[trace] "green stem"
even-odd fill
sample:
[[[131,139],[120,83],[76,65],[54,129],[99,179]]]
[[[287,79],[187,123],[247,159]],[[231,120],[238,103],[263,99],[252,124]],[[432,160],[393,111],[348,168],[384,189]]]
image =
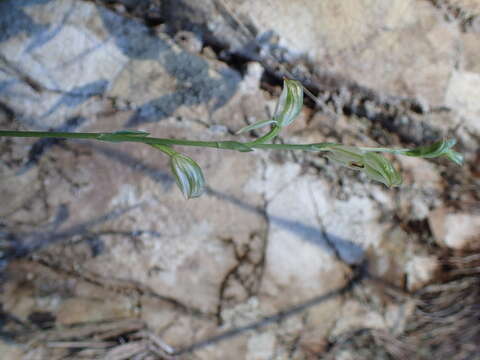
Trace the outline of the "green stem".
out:
[[[257,141],[249,142],[245,143],[233,141],[201,141],[177,139],[158,138],[152,137],[133,135],[109,133],[80,133],[58,132],[22,131],[0,131],[0,137],[18,137],[41,138],[79,139],[91,139],[103,141],[118,142],[138,142],[153,145],[160,145],[167,146],[178,145],[183,146],[206,147],[220,149],[225,149],[241,151],[247,151],[254,148],[263,149],[303,150],[310,151],[320,151],[319,144],[269,144],[257,143]],[[272,131],[267,140],[277,135]]]
[[[281,129],[282,128],[277,125],[273,125],[272,129],[269,132],[263,136],[251,142],[248,142],[244,144],[251,147],[254,147],[254,145],[262,144],[273,139],[274,138],[280,133]]]
[[[101,133],[80,133],[58,132],[51,132],[29,131],[5,131],[1,130],[0,133],[0,137],[23,137],[46,138],[60,138],[83,139],[97,139]]]
[[[411,149],[397,149],[381,148],[363,147],[359,147],[360,150],[368,152],[384,152],[396,154],[403,154],[406,152],[411,151]]]
[[[340,144],[326,143],[302,144],[266,144],[265,142],[270,140],[277,136],[281,128],[275,125],[270,132],[255,141],[245,143],[234,141],[203,141],[163,138],[159,138],[127,134],[107,133],[88,133],[52,132],[30,131],[4,131],[0,130],[0,137],[18,137],[41,138],[80,139],[90,139],[113,142],[138,142],[151,145],[170,146],[176,145],[183,146],[203,147],[242,151],[248,151],[252,149],[296,150],[309,151],[329,151],[329,146]],[[369,152],[385,152],[397,154],[402,154],[410,150],[408,149],[397,149],[379,148],[361,147],[358,149]],[[167,147],[166,151],[170,151]]]
[[[343,145],[336,143],[286,144],[281,144],[263,143],[274,138],[280,132],[281,128],[275,125],[268,134],[252,142],[224,141],[203,141],[163,138],[148,137],[148,133],[135,132],[91,133],[52,132],[30,131],[6,131],[0,130],[0,137],[18,137],[41,138],[76,139],[88,139],[112,142],[133,142],[142,143],[154,146],[168,155],[176,154],[176,151],[170,147],[175,145],[184,146],[203,147],[238,151],[245,152],[255,149],[289,150],[310,151],[318,152],[325,151],[335,151],[335,148]],[[412,150],[408,149],[397,149],[366,147],[358,147],[357,149],[366,152],[383,152],[409,156],[414,156],[429,157],[426,155],[412,155]],[[460,155],[455,155],[451,151],[447,156],[451,157],[457,156],[456,162],[461,164]],[[442,153],[431,157],[437,157],[443,155],[447,155]],[[343,148],[343,152],[349,151]]]

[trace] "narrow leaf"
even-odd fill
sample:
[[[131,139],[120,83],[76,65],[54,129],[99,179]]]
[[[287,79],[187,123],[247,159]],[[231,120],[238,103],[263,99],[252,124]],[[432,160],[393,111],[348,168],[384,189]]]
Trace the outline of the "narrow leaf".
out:
[[[238,131],[237,130],[236,134],[240,134],[246,132],[263,127],[264,127],[271,124],[276,123],[276,121],[272,119],[268,120],[266,120],[257,122],[248,126],[244,127]]]
[[[367,176],[371,179],[384,183],[387,187],[397,186],[401,185],[402,181],[401,175],[394,167],[392,163],[380,154],[371,152],[367,152],[363,157],[364,171]]]
[[[205,179],[202,170],[196,162],[190,158],[182,154],[176,153],[170,157],[170,165],[177,184],[184,195],[187,199],[199,197],[203,194],[205,186]]]
[[[333,161],[341,164],[350,168],[357,168],[356,164],[363,164],[363,157],[364,153],[359,149],[355,147],[338,144],[332,144],[326,148],[322,149],[328,151],[327,158]]]
[[[464,156],[461,154],[455,151],[450,149],[447,153],[446,155],[448,159],[454,162],[459,165],[462,165],[464,162]]]
[[[118,135],[127,135],[132,136],[145,137],[151,135],[148,132],[139,130],[119,130],[121,131],[116,131],[111,134]]]
[[[280,127],[285,127],[292,123],[301,111],[303,104],[303,87],[299,81],[294,80],[284,79],[284,83],[282,92],[278,101],[276,107],[274,114],[274,119]]]
[[[433,158],[438,157],[444,155],[446,151],[455,145],[456,141],[453,139],[449,140],[441,140],[434,143],[430,145],[422,146],[413,149],[405,152],[403,153],[408,156],[428,158]]]

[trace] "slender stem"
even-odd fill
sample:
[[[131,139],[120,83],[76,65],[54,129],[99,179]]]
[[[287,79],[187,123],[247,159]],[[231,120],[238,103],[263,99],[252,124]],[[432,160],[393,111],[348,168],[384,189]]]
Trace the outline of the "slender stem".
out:
[[[266,149],[301,150],[314,151],[319,151],[322,144],[267,144],[252,142],[243,143],[232,141],[201,141],[177,139],[158,138],[126,134],[104,133],[80,133],[58,132],[21,131],[0,131],[0,137],[19,137],[42,138],[82,139],[92,139],[104,141],[119,142],[138,142],[153,145],[164,145],[168,146],[177,145],[184,146],[207,147],[221,149],[239,150],[251,148]]]
[[[202,141],[151,137],[120,133],[85,133],[26,131],[4,131],[0,130],[0,137],[19,137],[42,138],[81,139],[91,139],[103,141],[118,142],[138,142],[152,145],[171,146],[175,145],[201,147],[242,151],[248,151],[248,149],[302,150],[305,151],[329,151],[329,147],[336,144],[330,143],[292,144],[267,144],[263,142],[273,139],[279,132],[281,128],[275,125],[271,131],[262,137],[254,141],[245,143],[233,141]],[[367,147],[358,148],[364,151],[375,152],[387,152],[397,154],[401,154],[409,150],[405,149],[371,148]]]
[[[280,133],[281,128],[277,125],[273,125],[272,129],[266,134],[263,136],[251,142],[246,143],[245,145],[252,147],[254,147],[254,145],[262,144],[273,139],[274,138]]]
[[[322,143],[313,143],[311,144],[257,144],[249,145],[250,147],[258,149],[262,149],[283,150],[291,150],[312,151],[327,151],[327,149],[322,149],[317,146],[322,145]]]
[[[0,137],[23,137],[46,138],[61,138],[84,139],[96,139],[102,133],[80,133],[58,132],[52,132],[30,131],[6,131],[0,130]]]
[[[396,154],[402,154],[406,152],[411,151],[411,149],[396,149],[382,148],[364,147],[359,147],[360,150],[368,152],[384,152]]]

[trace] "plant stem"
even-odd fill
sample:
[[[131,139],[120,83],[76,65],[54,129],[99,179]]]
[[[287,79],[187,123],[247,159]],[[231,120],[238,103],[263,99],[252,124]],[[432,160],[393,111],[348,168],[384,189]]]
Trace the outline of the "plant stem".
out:
[[[396,154],[403,154],[406,152],[411,151],[411,149],[398,149],[382,148],[364,147],[359,147],[360,150],[368,152],[384,152]]]
[[[158,145],[169,146],[176,145],[183,146],[204,147],[220,149],[243,151],[248,151],[252,149],[296,150],[307,151],[329,151],[330,146],[340,144],[328,143],[294,144],[269,144],[263,143],[272,139],[277,136],[281,128],[275,125],[270,132],[258,139],[254,141],[244,143],[235,141],[202,141],[178,139],[147,137],[148,134],[143,135],[118,133],[87,133],[24,131],[4,131],[0,130],[0,137],[18,137],[41,138],[78,139],[90,139],[102,141],[117,142],[137,142],[152,145]],[[365,147],[361,147],[358,149],[368,152],[387,152],[397,154],[403,154],[410,149],[396,149]]]
[[[281,129],[278,125],[274,125],[270,131],[268,133],[261,137],[251,142],[244,144],[250,147],[254,147],[254,145],[262,144],[273,139],[274,138],[280,133]]]
[[[46,138],[61,138],[84,139],[97,139],[100,133],[80,133],[58,132],[51,132],[29,131],[5,131],[1,130],[0,133],[0,137],[23,137]]]
[[[113,142],[138,142],[153,145],[165,145],[170,146],[175,145],[186,146],[205,147],[221,149],[238,150],[251,148],[266,149],[300,150],[315,151],[320,151],[321,144],[272,144],[256,143],[256,141],[244,143],[233,141],[201,141],[177,139],[159,138],[126,134],[106,133],[81,133],[59,132],[23,131],[0,131],[0,137],[18,137],[41,138],[78,139],[89,139]],[[277,134],[271,134],[268,138],[272,138]]]

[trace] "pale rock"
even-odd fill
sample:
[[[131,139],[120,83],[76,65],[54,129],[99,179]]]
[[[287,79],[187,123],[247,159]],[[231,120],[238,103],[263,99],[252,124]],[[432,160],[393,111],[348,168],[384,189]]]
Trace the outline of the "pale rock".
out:
[[[26,127],[43,129],[63,127],[66,119],[74,117],[81,119],[83,125],[112,113],[125,112],[117,117],[115,129],[157,121],[172,115],[203,117],[205,113],[212,113],[224,105],[235,93],[240,77],[237,72],[214,60],[208,61],[193,53],[183,50],[167,35],[160,33],[155,34],[139,21],[115,13],[103,6],[87,2],[81,3],[71,0],[61,0],[35,4],[11,4],[15,11],[26,17],[25,24],[18,24],[20,35],[8,37],[0,44],[0,53],[5,60],[6,71],[0,74],[2,84],[2,99]],[[33,32],[28,37],[24,32]]]
[[[92,322],[96,322],[131,317],[133,314],[132,304],[127,301],[123,303],[114,298],[104,299],[76,298],[68,299],[62,303],[57,313],[57,323],[64,325],[71,325],[77,323]]]
[[[315,332],[317,336],[322,337],[328,334],[330,329],[334,324],[340,313],[343,304],[343,300],[339,298],[333,298],[309,309],[307,314],[306,319],[305,329]]]
[[[275,346],[276,340],[275,335],[269,332],[264,332],[266,333],[254,334],[249,338],[247,348],[246,360],[263,360],[272,359],[274,355]]]
[[[427,159],[417,158],[413,157],[399,156],[397,158],[401,165],[402,169],[401,173],[402,173],[404,179],[404,183],[411,187],[426,188],[433,189],[439,191],[443,190],[443,179],[440,175],[438,170],[432,162]]]
[[[404,216],[414,220],[423,220],[428,216],[430,209],[438,204],[438,198],[440,193],[444,190],[445,185],[445,179],[441,177],[438,168],[430,161],[426,159],[402,156],[398,156],[397,159],[401,165],[401,173],[403,177],[403,185],[400,189],[402,195],[399,200],[400,207]]]
[[[34,36],[29,40],[21,37],[13,37],[0,44],[0,53],[4,56],[10,71],[1,75],[11,84],[2,95],[7,104],[19,114],[19,120],[29,127],[37,128],[60,127],[67,117],[78,116],[93,117],[103,105],[91,106],[96,102],[102,102],[98,97],[105,92],[108,82],[118,74],[128,61],[112,41],[107,41],[96,7],[88,2],[76,7],[76,1],[63,0],[36,6],[27,6],[21,9],[39,24],[47,24],[43,34]],[[29,78],[41,87],[37,90],[29,86],[22,78]],[[85,20],[90,24],[87,28],[83,26]]]
[[[302,349],[308,353],[314,354],[318,354],[325,353],[328,348],[329,344],[329,339],[323,338],[314,332],[310,332],[312,333],[307,333],[302,335],[301,339],[299,340],[299,344]]]
[[[175,91],[177,83],[174,77],[170,75],[166,70],[157,60],[143,59],[142,60],[132,59],[126,64],[120,70],[110,86],[109,95],[121,99],[126,99],[135,105],[140,105],[146,102],[151,101],[161,96],[167,95]]]
[[[304,318],[304,324],[301,332],[302,334],[300,342],[301,344],[309,349],[313,352],[320,353],[324,351],[328,344],[328,338],[338,319],[341,315],[342,311],[343,300],[337,297],[321,303],[309,309]]]
[[[364,86],[369,87],[378,92],[390,95],[416,98],[432,106],[443,106],[444,93],[455,64],[455,57],[459,30],[455,25],[443,22],[439,11],[431,3],[408,0],[348,0],[340,2],[333,0],[322,1],[308,0],[301,3],[284,0],[275,2],[275,11],[271,11],[273,5],[268,2],[261,2],[250,0],[239,2],[227,0],[228,7],[233,14],[239,18],[248,18],[263,33],[272,30],[279,35],[281,44],[294,53],[308,54],[311,60],[318,65],[318,72],[337,73]]]
[[[445,104],[449,107],[453,109],[463,118],[465,126],[476,133],[480,135],[480,104],[478,100],[480,97],[480,74],[478,73],[454,71],[450,79],[445,97]]]
[[[246,75],[245,75],[243,80],[239,87],[242,92],[249,93],[256,93],[260,87],[261,78],[264,72],[264,68],[260,63],[256,62],[249,62],[247,65]]]
[[[403,286],[405,270],[405,264],[415,251],[415,248],[410,240],[409,242],[410,236],[398,226],[385,230],[379,243],[372,247],[368,251],[369,255],[369,265],[368,272],[374,275],[399,286]]]
[[[216,110],[212,115],[212,122],[223,125],[235,132],[250,124],[267,119],[272,113],[277,99],[272,97],[264,91],[260,90],[260,82],[264,69],[258,62],[249,62],[247,65],[246,73],[241,82],[239,83],[237,92],[232,97],[229,102],[222,107]],[[237,139],[242,140],[242,136],[248,136],[248,134],[236,135]],[[266,109],[268,105],[269,113]]]
[[[234,358],[245,359],[247,351],[247,338],[244,336],[240,336],[229,339],[228,341],[223,341],[218,343],[213,346],[206,347],[198,350],[195,353],[196,358],[201,360],[226,359]]]
[[[2,163],[0,163],[0,192],[2,195],[2,205],[0,208],[0,218],[11,214],[20,209],[21,207],[32,203],[32,200],[40,189],[41,185],[38,179],[39,173],[38,168],[33,169],[25,174],[24,176],[16,176],[15,172],[11,169],[10,169]]]
[[[353,351],[350,350],[340,350],[336,356],[336,360],[356,360],[357,358],[357,354],[351,352]]]
[[[476,0],[449,0],[449,2],[452,6],[456,6],[469,13],[469,15],[476,16],[474,15],[479,15],[480,11],[480,3]]]
[[[476,249],[480,248],[480,215],[474,213],[460,212],[444,207],[440,207],[431,212],[429,216],[429,223],[436,241],[441,246],[459,250],[470,249]]]
[[[393,303],[386,306],[385,313],[385,318],[386,324],[388,328],[393,334],[400,335],[405,333],[405,331],[409,324],[409,321],[413,315],[416,309],[416,303],[415,299],[410,299],[405,302],[398,304]]]
[[[440,264],[438,260],[435,256],[415,256],[409,260],[406,265],[406,274],[407,278],[406,281],[407,287],[409,291],[415,291],[421,288],[434,280],[436,275],[440,269]]]
[[[354,329],[366,328],[377,329],[386,329],[386,323],[384,317],[376,311],[370,309],[366,306],[355,300],[348,300],[343,304],[342,311],[342,315],[336,323],[334,328],[331,333],[331,336],[335,337]]]
[[[167,326],[161,330],[161,337],[163,341],[174,348],[178,349],[184,347],[213,335],[217,326],[213,317],[210,318],[193,316],[187,312],[176,312],[175,319]],[[208,349],[207,352],[211,352]]]
[[[344,201],[333,198],[330,194],[330,186],[324,181],[307,174],[300,175],[301,168],[295,164],[288,163],[283,165],[268,164],[262,177],[252,179],[248,187],[264,193],[267,200],[267,215],[270,222],[264,278],[261,291],[263,296],[262,305],[270,304],[274,309],[300,302],[342,286],[348,278],[349,270],[336,256],[348,263],[360,263],[364,256],[364,249],[377,246],[382,242],[384,229],[378,226],[377,220],[380,215],[379,210],[373,201],[367,197],[353,196]],[[286,298],[280,295],[287,290],[293,294]]]
[[[462,40],[463,54],[463,70],[467,72],[480,73],[480,60],[478,56],[480,52],[480,41],[478,33],[464,33],[461,38]]]
[[[312,197],[310,188],[312,180],[302,176],[284,188],[267,204],[267,215],[270,220],[264,277],[261,293],[278,308],[307,300],[312,297],[324,293],[341,286],[345,283],[349,269],[334,257],[334,251],[324,237]],[[286,298],[280,295],[286,291],[286,288],[292,295]]]
[[[4,311],[11,314],[24,321],[27,320],[29,315],[37,309],[36,306],[37,305],[33,289],[25,286],[21,286],[18,284],[10,282],[3,286],[4,291],[2,295],[2,300]]]
[[[296,316],[288,317],[281,321],[281,323],[275,326],[272,330],[276,335],[279,340],[283,342],[282,346],[287,345],[285,344],[290,342],[294,343],[299,333],[305,329],[305,317],[308,316],[306,313],[304,318],[303,316]]]
[[[23,355],[24,350],[19,346],[8,344],[2,341],[0,341],[0,355],[1,353],[3,359],[10,360],[23,360],[25,359]]]
[[[150,296],[143,295],[140,299],[141,313],[141,317],[145,322],[149,328],[161,331],[166,328],[173,324],[177,316],[177,313],[175,307],[167,302],[157,298]]]
[[[236,277],[231,277],[228,282],[225,286],[223,294],[223,299],[224,303],[228,304],[232,302],[241,302],[248,298],[248,292],[246,288],[239,279],[234,278]]]
[[[52,197],[49,201],[54,204],[71,203],[70,211],[77,216],[68,220],[69,225],[90,219],[93,209],[101,213],[133,207],[128,216],[112,221],[110,227],[122,229],[141,229],[147,232],[131,241],[122,236],[104,236],[103,240],[107,251],[94,258],[77,261],[75,253],[67,253],[67,248],[61,250],[58,259],[65,260],[65,266],[72,267],[77,271],[84,271],[95,277],[139,283],[162,295],[173,297],[184,304],[206,312],[213,312],[217,309],[219,288],[224,278],[236,263],[232,244],[227,243],[222,239],[232,239],[235,244],[251,243],[251,234],[262,233],[265,221],[256,210],[262,199],[255,194],[245,196],[242,188],[257,167],[256,157],[234,152],[219,153],[213,150],[205,150],[192,155],[203,168],[211,190],[201,198],[186,202],[181,193],[166,176],[164,183],[118,163],[105,160],[104,155],[98,155],[88,161],[88,157],[73,160],[69,154],[65,154],[64,172],[76,178],[78,172],[86,172],[88,185],[77,197],[68,192],[59,191],[64,183],[67,190],[69,185],[59,178],[48,187]],[[168,173],[168,160],[158,151],[142,146],[131,146],[128,154],[157,169],[158,173]],[[232,178],[231,171],[237,167],[244,170]],[[174,129],[180,137],[183,128],[181,124]],[[263,248],[257,246],[252,252],[261,252]]]
[[[203,45],[202,41],[199,36],[197,36],[194,32],[188,31],[180,31],[175,35],[174,39],[177,44],[185,50],[192,53],[200,53],[202,49]]]

